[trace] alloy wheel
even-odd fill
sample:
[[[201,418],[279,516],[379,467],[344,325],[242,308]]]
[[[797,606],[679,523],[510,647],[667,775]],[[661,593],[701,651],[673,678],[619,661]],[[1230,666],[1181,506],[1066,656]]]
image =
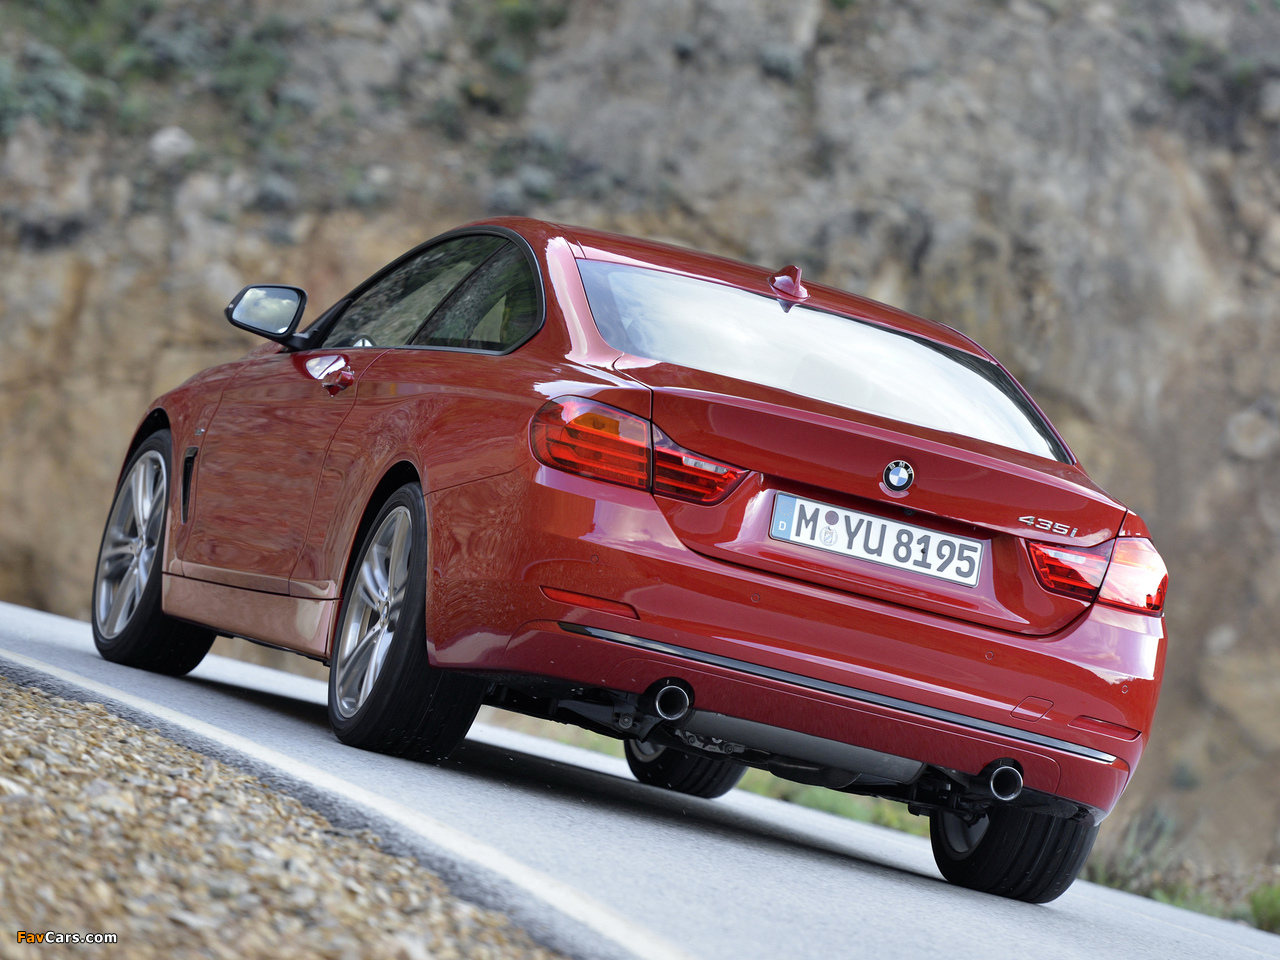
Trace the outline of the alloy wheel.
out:
[[[106,528],[98,562],[94,614],[100,634],[107,639],[115,638],[129,623],[140,603],[155,566],[156,555],[163,531],[167,490],[167,478],[164,458],[156,450],[150,450],[137,460],[118,492]]]
[[[343,718],[350,718],[359,710],[369,697],[391,646],[402,611],[407,588],[413,526],[409,509],[400,505],[386,516],[369,542],[356,573],[357,581],[341,624],[338,651],[334,666],[336,672],[336,709]]]

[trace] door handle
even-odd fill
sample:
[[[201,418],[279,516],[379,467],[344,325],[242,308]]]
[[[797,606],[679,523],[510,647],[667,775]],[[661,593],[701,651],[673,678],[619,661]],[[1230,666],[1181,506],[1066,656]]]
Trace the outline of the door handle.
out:
[[[310,358],[306,363],[307,372],[319,381],[331,396],[335,396],[355,382],[354,371],[344,357],[331,355]]]
[[[335,396],[352,385],[355,381],[354,371],[347,363],[339,369],[327,371],[321,381],[330,396]]]

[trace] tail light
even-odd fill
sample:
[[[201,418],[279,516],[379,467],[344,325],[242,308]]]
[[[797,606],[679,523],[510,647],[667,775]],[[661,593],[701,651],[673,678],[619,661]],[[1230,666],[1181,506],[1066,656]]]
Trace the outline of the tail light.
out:
[[[747,472],[686,449],[674,443],[657,426],[640,417],[594,401],[565,396],[545,403],[533,417],[530,430],[531,448],[538,461],[557,469],[702,504],[713,504],[724,498]]]
[[[535,415],[531,424],[531,445],[538,460],[557,469],[642,489],[650,488],[650,425],[647,420],[608,406],[579,398],[568,397],[546,403]]]
[[[1104,579],[1113,543],[1107,543],[1094,547],[1067,547],[1034,542],[1029,542],[1028,546],[1035,571],[1042,585],[1048,590],[1086,600],[1092,601]]]
[[[699,503],[710,504],[720,501],[737,483],[746,471],[686,449],[674,443],[654,424],[653,431],[654,472],[653,477],[653,492]]]
[[[1066,547],[1029,541],[1028,547],[1037,577],[1045,588],[1058,593],[1145,613],[1157,614],[1162,612],[1167,588],[1167,572],[1164,562],[1149,540],[1138,538],[1120,538],[1092,548]]]
[[[1142,538],[1121,538],[1116,541],[1116,547],[1098,598],[1099,602],[1144,613],[1158,614],[1163,610],[1168,580],[1166,565],[1150,541]]]

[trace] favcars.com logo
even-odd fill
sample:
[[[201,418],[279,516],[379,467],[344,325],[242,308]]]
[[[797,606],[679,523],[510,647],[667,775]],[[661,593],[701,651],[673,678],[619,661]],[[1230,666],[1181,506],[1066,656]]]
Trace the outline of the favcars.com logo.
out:
[[[65,933],[53,931],[49,931],[38,933],[23,931],[18,931],[16,935],[17,943],[43,944],[62,943],[85,944],[114,944],[118,942],[118,935],[114,933]]]

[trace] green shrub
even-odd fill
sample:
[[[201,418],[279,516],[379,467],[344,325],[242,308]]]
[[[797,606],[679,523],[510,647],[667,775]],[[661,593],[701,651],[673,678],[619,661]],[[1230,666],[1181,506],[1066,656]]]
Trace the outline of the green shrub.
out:
[[[122,132],[128,134],[135,134],[140,133],[151,124],[152,114],[152,105],[149,97],[140,90],[131,90],[121,98],[117,107],[115,117],[117,125]]]
[[[1266,885],[1255,890],[1250,897],[1250,904],[1253,922],[1258,928],[1275,933],[1280,933],[1280,885]]]
[[[288,70],[289,59],[276,41],[251,37],[237,40],[230,48],[215,75],[215,91],[239,110],[246,120],[258,126],[265,125],[272,118],[273,106],[270,100],[276,85]]]
[[[475,54],[487,67],[485,78],[473,78],[463,84],[461,90],[467,104],[495,115],[512,115],[518,112],[528,93],[527,65],[536,53],[539,31],[561,25],[567,17],[567,3],[562,0],[474,0],[455,9],[462,35],[466,37]]]
[[[77,68],[87,73],[99,75],[122,75],[109,73],[113,59],[117,62],[117,68],[136,69],[148,74],[156,69],[149,52],[140,42],[144,29],[161,5],[156,0],[27,0],[18,6],[18,21],[50,44],[66,52]]]
[[[532,0],[499,0],[498,11],[507,30],[514,35],[532,38],[542,23],[542,5]]]
[[[66,60],[56,48],[36,41],[28,41],[17,61],[0,56],[0,136],[8,136],[22,115],[32,115],[45,124],[59,124],[68,128],[77,129],[86,126],[91,111],[101,108],[115,94],[112,85],[102,80],[89,77]]]
[[[1184,880],[1167,884],[1163,887],[1155,889],[1150,893],[1151,898],[1159,902],[1182,909],[1189,910],[1211,916],[1224,916],[1224,905],[1216,901],[1209,895],[1197,889],[1191,882]]]
[[[466,123],[465,116],[462,106],[456,98],[442,98],[435,101],[422,118],[423,123],[437,127],[452,141],[462,141],[466,135]]]
[[[151,114],[146,105],[156,83],[211,73],[214,93],[254,127],[267,130],[276,123],[276,88],[290,64],[284,45],[291,29],[280,17],[269,17],[254,26],[227,20],[210,9],[197,16],[156,0],[26,0],[18,4],[0,3],[0,30],[31,36],[21,55],[0,66],[0,136],[12,130],[17,118],[26,115],[71,128],[83,127],[94,113],[113,118],[125,132],[137,132]],[[294,103],[284,110],[285,119],[298,113]]]
[[[1196,38],[1179,37],[1177,41],[1178,51],[1166,71],[1168,86],[1175,96],[1182,99],[1189,97],[1196,91],[1198,74],[1204,72],[1212,72],[1221,65],[1222,55],[1204,42]]]
[[[844,793],[820,787],[801,784],[778,778],[763,770],[753,768],[748,770],[739,787],[751,792],[845,817],[923,836],[929,833],[928,819],[909,814],[905,804],[887,800]]]
[[[1152,896],[1158,889],[1170,894],[1165,878],[1174,874],[1174,841],[1177,826],[1171,817],[1153,809],[1131,819],[1125,828],[1120,841],[1109,850],[1096,849],[1086,865],[1084,875],[1090,881],[1145,896]]]

